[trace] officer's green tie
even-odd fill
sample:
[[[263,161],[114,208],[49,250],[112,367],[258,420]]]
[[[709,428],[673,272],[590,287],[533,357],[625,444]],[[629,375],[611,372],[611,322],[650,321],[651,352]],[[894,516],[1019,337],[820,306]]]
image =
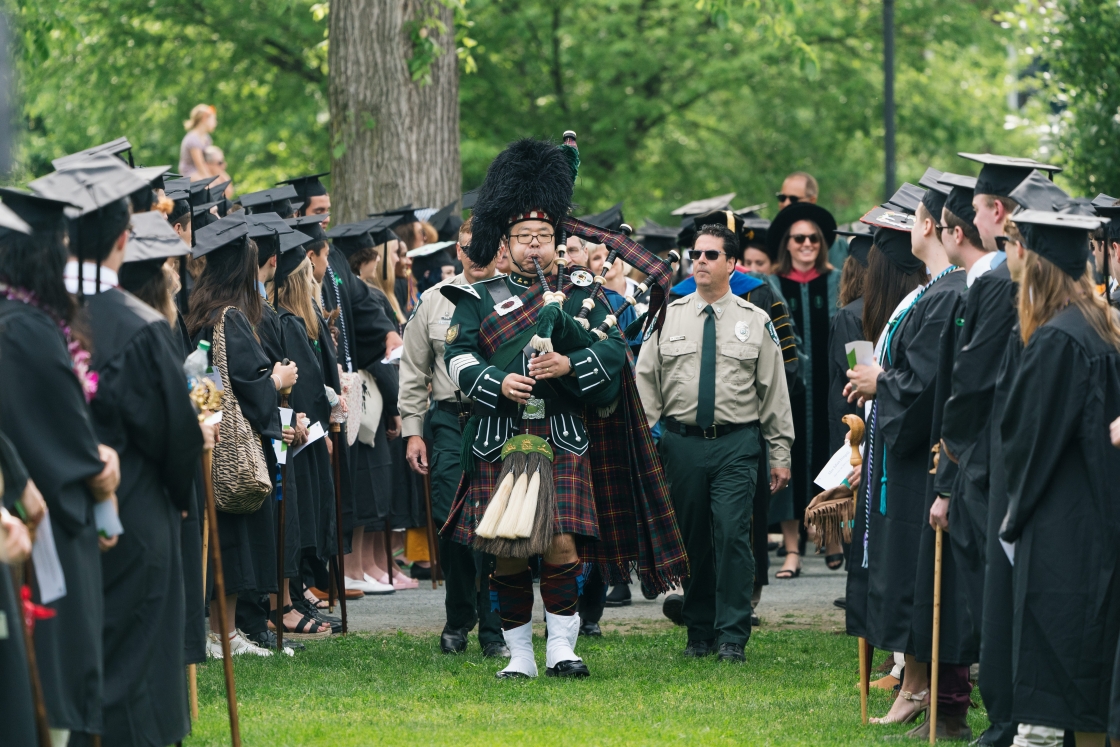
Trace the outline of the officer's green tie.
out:
[[[715,394],[716,333],[715,324],[715,310],[709,303],[703,311],[706,315],[704,325],[700,367],[699,389],[697,401],[697,425],[704,430],[710,428],[714,422]]]

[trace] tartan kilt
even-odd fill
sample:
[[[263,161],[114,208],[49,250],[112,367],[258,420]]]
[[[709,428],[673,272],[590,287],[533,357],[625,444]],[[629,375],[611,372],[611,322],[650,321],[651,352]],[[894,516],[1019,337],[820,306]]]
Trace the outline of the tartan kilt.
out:
[[[554,448],[552,471],[556,491],[557,505],[554,527],[557,534],[572,534],[584,539],[597,540],[600,536],[591,479],[591,462],[587,453],[581,456],[560,450],[550,436],[550,418],[538,420],[523,420],[527,433],[545,438]],[[474,532],[496,490],[498,477],[503,467],[503,461],[485,462],[476,458],[475,470],[472,475],[463,474],[450,515],[441,533],[460,544],[469,545],[474,541]]]

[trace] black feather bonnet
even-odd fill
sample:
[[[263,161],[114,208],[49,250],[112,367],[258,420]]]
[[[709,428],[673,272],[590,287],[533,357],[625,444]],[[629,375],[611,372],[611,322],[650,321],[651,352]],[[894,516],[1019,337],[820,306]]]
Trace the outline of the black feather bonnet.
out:
[[[501,240],[516,220],[540,219],[555,226],[569,214],[579,157],[572,148],[544,141],[525,138],[512,143],[494,159],[480,188],[472,217],[472,239],[466,253],[477,266],[489,265],[497,254]]]

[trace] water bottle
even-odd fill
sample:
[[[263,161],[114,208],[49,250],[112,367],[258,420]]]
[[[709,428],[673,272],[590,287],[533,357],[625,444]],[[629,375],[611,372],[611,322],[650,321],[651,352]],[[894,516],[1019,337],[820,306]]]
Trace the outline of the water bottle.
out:
[[[187,357],[183,365],[183,369],[189,382],[193,387],[193,383],[205,377],[210,371],[210,367],[208,355],[210,348],[210,343],[205,340],[201,340],[198,344],[197,348]]]

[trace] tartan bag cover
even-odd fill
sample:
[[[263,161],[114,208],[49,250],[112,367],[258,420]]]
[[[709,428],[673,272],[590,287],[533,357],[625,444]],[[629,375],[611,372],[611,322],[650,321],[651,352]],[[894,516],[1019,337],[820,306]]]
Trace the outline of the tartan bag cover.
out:
[[[688,560],[669,496],[668,487],[638,395],[632,367],[624,364],[619,406],[605,419],[591,413],[585,419],[591,444],[588,454],[591,460],[592,486],[599,526],[599,541],[585,543],[580,547],[584,560],[598,565],[610,584],[629,583],[631,570],[636,568],[640,579],[649,589],[662,593],[689,575]],[[522,297],[523,306],[503,316],[493,312],[483,319],[479,331],[480,349],[489,360],[502,344],[534,325],[543,302],[542,285],[535,283]],[[659,270],[669,265],[655,256],[650,263],[648,252],[622,235],[602,231],[567,218],[564,223],[580,230],[578,235],[591,234],[591,241],[617,236],[636,247],[635,266]],[[668,269],[654,275],[655,289],[668,282]],[[576,288],[568,281],[563,290],[568,296]],[[549,284],[555,286],[555,275]]]

